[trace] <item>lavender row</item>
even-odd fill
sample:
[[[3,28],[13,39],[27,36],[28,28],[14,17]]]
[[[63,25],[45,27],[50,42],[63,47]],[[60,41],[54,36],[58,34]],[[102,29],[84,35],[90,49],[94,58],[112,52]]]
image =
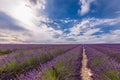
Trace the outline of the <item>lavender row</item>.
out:
[[[39,66],[37,69],[33,69],[33,70],[26,73],[22,74],[21,75],[17,77],[17,79],[22,80],[81,80],[80,73],[80,69],[82,65],[81,61],[82,59],[82,47],[80,46],[78,47],[73,49],[61,55],[59,55],[59,56],[44,64]]]
[[[22,44],[0,44],[0,54],[7,54],[15,51],[18,50],[25,49],[23,50],[30,49],[42,48],[44,46],[39,45],[35,45],[31,44],[32,45]]]
[[[62,46],[58,45],[60,46],[55,46],[50,49],[51,48],[46,47],[46,48],[39,49],[33,50],[35,49],[31,50],[25,50],[27,51],[23,50],[19,50],[11,54],[10,54],[5,58],[1,60],[0,61],[0,78],[3,79],[12,78],[10,77],[18,76],[16,75],[25,71],[35,67],[40,64],[42,64],[61,54],[66,51],[71,49],[72,48],[73,48],[77,45],[68,45],[64,46],[60,45]]]
[[[13,52],[17,50],[26,50],[35,49],[46,48],[51,49],[55,47],[62,46],[70,46],[66,44],[61,45],[57,45],[43,44],[0,44],[0,55],[3,54],[8,54]]]
[[[110,56],[110,59],[114,59],[116,61],[120,63],[120,45],[116,44],[118,45],[113,44],[115,45],[112,44],[108,44],[110,45],[92,45],[93,48],[97,49],[97,50],[102,52],[107,55]]]
[[[120,64],[114,60],[109,58],[110,57],[105,54],[101,52],[96,50],[97,49],[92,48],[91,49],[89,45],[89,48],[86,44],[86,52],[88,59],[88,67],[92,70],[93,76],[93,80],[120,80]]]

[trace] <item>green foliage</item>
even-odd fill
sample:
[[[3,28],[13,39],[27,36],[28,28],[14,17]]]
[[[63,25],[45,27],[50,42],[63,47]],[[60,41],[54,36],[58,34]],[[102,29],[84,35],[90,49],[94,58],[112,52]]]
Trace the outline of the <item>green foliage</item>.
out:
[[[61,58],[61,60],[57,62],[56,66],[53,67],[53,66],[50,68],[45,69],[45,71],[43,71],[42,76],[37,80],[67,80],[65,79],[72,76],[76,76],[74,73],[74,69],[72,65],[72,63],[70,63],[70,61],[72,58],[74,62],[76,59],[74,56],[69,55],[68,57],[67,55],[65,60],[62,60]]]
[[[37,61],[35,58],[30,58],[27,60],[27,64],[30,66],[36,65]]]
[[[107,62],[107,59],[100,57],[98,57],[94,59],[91,61],[91,66],[100,65],[102,65],[106,60]]]
[[[19,63],[15,61],[13,61],[7,64],[7,70],[10,71],[17,71],[19,66]]]
[[[44,53],[44,55],[37,56],[37,60],[41,62],[42,63],[46,62],[51,59],[47,58],[47,57]]]
[[[101,76],[101,80],[120,80],[119,71],[114,69],[111,69],[104,71],[102,75]]]
[[[51,68],[50,70],[49,68],[39,80],[62,80],[60,79],[59,79],[58,75],[60,75],[56,69]]]
[[[44,63],[50,60],[54,57],[60,54],[66,50],[62,49],[61,50],[57,50],[52,52],[51,54],[50,52],[50,55],[43,54],[43,55],[36,56],[28,58],[27,58],[21,62],[17,61],[14,59],[8,63],[3,64],[5,65],[0,66],[0,77],[1,79],[1,75],[3,71],[9,74],[10,72],[10,75],[14,75],[22,73],[25,69],[29,69],[37,66],[38,65],[40,64],[38,63]],[[50,76],[51,79],[48,78],[48,80],[60,80],[58,79],[57,78],[59,74],[60,74],[58,70],[57,72],[57,69],[50,69],[52,70],[48,70],[45,77],[46,79],[46,76]],[[16,57],[20,57],[25,56],[25,55],[21,53],[17,53],[12,56]],[[9,52],[8,50],[4,49],[1,51],[0,52],[1,52],[5,54]],[[44,80],[46,80],[45,78]]]
[[[1,49],[0,52],[0,54],[8,54],[10,51],[6,49]]]
[[[24,56],[24,54],[20,53],[15,53],[17,54],[13,54],[13,56],[17,57]]]
[[[62,49],[60,50],[55,50],[57,51],[50,52],[50,56],[48,56],[52,58],[59,54],[64,52],[66,50]]]
[[[62,60],[57,64],[57,68],[62,68],[64,66],[64,62]]]
[[[12,61],[7,64],[2,65],[0,68],[0,72],[4,72],[2,71],[9,72],[14,72],[18,71],[19,65],[19,63],[15,61]]]
[[[119,54],[115,56],[119,61],[120,59],[120,54]]]

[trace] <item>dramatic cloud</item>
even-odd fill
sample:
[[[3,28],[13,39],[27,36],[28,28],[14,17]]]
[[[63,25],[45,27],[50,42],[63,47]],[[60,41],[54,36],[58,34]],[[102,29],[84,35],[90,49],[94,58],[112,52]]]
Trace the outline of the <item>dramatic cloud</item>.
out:
[[[81,21],[76,23],[76,25],[75,23],[73,27],[69,28],[69,30],[70,32],[66,34],[65,33],[62,37],[64,38],[64,41],[68,41],[68,43],[75,43],[73,42],[77,43],[81,42],[79,43],[108,43],[115,42],[119,42],[120,38],[117,36],[120,36],[119,31],[120,31],[119,29],[111,30],[109,33],[99,34],[96,35],[96,33],[101,33],[105,32],[101,29],[104,27],[98,27],[96,26],[104,25],[110,27],[108,26],[113,26],[117,24],[120,24],[120,18],[106,19],[90,18],[86,18],[88,19],[84,19]],[[111,35],[111,38],[109,38],[110,37]],[[108,37],[109,39],[108,41]]]
[[[84,35],[74,36],[73,35],[66,35],[65,39],[66,38],[66,40],[68,41],[68,43],[83,43],[83,44],[87,44],[88,42],[90,45],[91,43],[119,43],[120,37],[119,37],[120,36],[120,29],[119,30],[111,30],[110,33],[106,33],[101,35],[99,34],[99,35],[92,35],[93,33],[91,33],[92,32],[92,30],[90,31],[90,34],[87,35],[85,34]],[[96,29],[96,30],[94,29],[93,31],[95,31],[96,32],[98,30],[99,31],[99,29]],[[67,40],[70,39],[70,41]],[[89,31],[88,32],[89,32]],[[91,34],[91,35],[90,34]]]
[[[17,31],[4,29],[0,29],[0,42],[3,43],[23,43],[27,42],[30,38],[30,34],[27,33],[29,32],[23,31]]]
[[[47,21],[45,20],[46,18],[46,17],[42,11],[45,9],[45,2],[42,1],[44,0],[36,0],[37,2],[37,4],[36,5],[32,5],[30,1],[29,3],[29,0],[18,0],[20,1],[16,0],[11,0],[13,1],[7,0],[1,0],[0,3],[0,11],[3,12],[9,16],[16,20],[16,21],[15,23],[20,26],[27,29],[32,30],[37,30],[37,27],[36,27],[40,21]],[[33,3],[34,0],[32,0]]]
[[[114,25],[118,23],[120,23],[120,18],[108,19],[103,19],[91,18],[87,18],[89,19],[85,19],[80,22],[76,24],[72,27],[70,29],[70,34],[73,35],[79,35],[81,33],[85,32],[90,29],[94,28],[95,26],[102,25]]]
[[[116,0],[116,2],[113,1],[109,3],[110,4],[104,2],[107,2],[103,0],[96,0],[98,1],[92,0],[79,0],[79,6],[77,0],[54,0],[50,1],[46,0],[0,0],[0,43],[106,43],[119,42],[120,40],[119,35],[120,37],[120,27],[119,29],[120,23],[120,10],[117,4],[120,2]],[[91,12],[90,14],[86,15],[84,15],[88,13]],[[111,12],[110,15],[107,13]],[[111,10],[111,7],[115,7],[113,8]],[[57,4],[61,3],[61,5]],[[78,16],[78,12],[80,16]],[[95,3],[94,4],[94,5],[91,4]],[[108,0],[106,1],[109,2]]]
[[[0,11],[6,14],[12,18],[13,18],[14,22],[15,20],[14,24],[19,26],[27,30],[28,30],[28,34],[32,35],[31,36],[30,40],[27,40],[32,43],[36,42],[40,43],[38,42],[47,42],[49,40],[53,41],[56,40],[55,36],[57,35],[61,35],[62,33],[62,31],[60,30],[56,30],[53,28],[48,26],[47,23],[52,22],[52,20],[51,20],[45,15],[44,14],[45,12],[44,11],[46,2],[44,1],[46,0],[25,0],[27,1],[21,0],[19,1],[13,0],[13,2],[11,2],[8,0],[1,0],[0,3]],[[6,23],[5,23],[0,26],[5,25],[6,25],[7,28],[8,24]],[[8,37],[11,38],[13,41],[12,37]],[[18,35],[19,37],[19,34],[15,34]],[[5,6],[6,5],[8,6]]]
[[[81,8],[82,9],[78,10],[78,13],[82,16],[89,12],[90,10],[90,6],[93,1],[94,3],[94,0],[80,0],[79,5],[80,3]]]
[[[37,4],[37,1],[39,0],[31,0],[29,1],[33,4]]]
[[[85,35],[91,35],[95,33],[100,31],[100,29],[98,28],[94,28],[96,29],[91,29],[87,31],[84,33],[82,34]]]

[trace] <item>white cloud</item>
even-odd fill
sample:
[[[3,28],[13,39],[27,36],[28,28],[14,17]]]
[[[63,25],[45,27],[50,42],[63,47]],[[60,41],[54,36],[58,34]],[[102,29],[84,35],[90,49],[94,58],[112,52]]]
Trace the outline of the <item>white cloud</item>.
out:
[[[71,39],[75,39],[72,41],[73,40],[69,41],[67,42],[69,43],[76,43],[83,44],[81,43],[85,44],[90,43],[90,44],[95,43],[119,43],[120,41],[120,36],[119,38],[120,34],[120,29],[118,30],[114,30],[110,31],[110,33],[101,34],[99,35],[81,35],[77,36],[73,35],[75,36],[71,35],[67,36],[67,34],[65,38],[68,39],[68,38]]]
[[[93,18],[84,19],[80,22],[79,22],[75,20],[65,19],[67,20],[61,20],[61,22],[66,23],[75,23],[73,27],[68,29],[63,30],[57,30],[47,25],[47,23],[51,23],[55,22],[53,21],[46,16],[44,10],[46,7],[46,0],[0,0],[0,11],[6,14],[11,17],[15,20],[15,25],[21,26],[23,28],[27,30],[25,31],[21,31],[15,30],[17,31],[10,30],[6,30],[6,28],[2,29],[0,29],[0,43],[22,43],[26,42],[31,43],[95,43],[100,42],[98,43],[105,42],[113,42],[118,41],[119,43],[120,37],[119,39],[120,33],[119,35],[120,30],[111,31],[111,33],[109,33],[102,35],[91,35],[97,32],[98,32],[102,31],[100,29],[102,28],[95,28],[95,26],[100,25],[104,25],[102,24],[109,25],[114,25],[118,23],[120,23],[120,18],[107,19],[103,19]],[[80,14],[83,15],[89,12],[90,8],[90,4],[94,1],[92,0],[80,0],[81,2],[81,7]],[[6,22],[2,25],[8,26]],[[70,31],[70,33],[63,33],[66,31]],[[57,23],[53,23],[56,24],[57,26]],[[60,26],[59,24],[58,27]],[[107,39],[110,38],[109,40]],[[57,39],[56,37],[57,35]]]
[[[30,39],[27,40],[27,42],[32,43],[56,43],[56,41],[60,41],[58,40],[60,39],[53,37],[57,35],[61,35],[64,33],[60,30],[55,30],[54,28],[50,27],[49,27],[45,24],[41,24],[41,25],[38,29],[38,30],[34,32],[34,31],[29,32],[30,36]]]
[[[0,11],[3,12],[11,17],[16,20],[16,24],[18,25],[18,23],[21,27],[31,30],[37,30],[36,23],[38,23],[40,21],[45,21],[46,17],[47,16],[43,15],[42,11],[43,11],[45,7],[45,3],[44,1],[46,0],[37,0],[38,2],[38,4],[34,5],[33,5],[28,1],[30,0],[0,0]],[[41,10],[41,14],[40,12]]]
[[[80,2],[79,2],[81,6],[81,8],[82,9],[78,10],[78,13],[82,16],[89,12],[90,10],[90,6],[93,1],[94,3],[94,0],[80,0]]]
[[[80,22],[81,23],[76,24],[71,28],[70,29],[71,34],[70,32],[70,34],[77,35],[81,33],[79,32],[83,32],[83,30],[88,28],[89,24],[89,20],[84,20]]]
[[[17,31],[5,29],[0,29],[0,43],[23,43],[30,39],[30,34],[27,33],[29,32],[23,31]]]
[[[120,14],[120,11],[117,11],[114,13],[119,14]]]
[[[42,25],[39,31],[40,32],[22,31],[14,30],[4,29],[0,29],[0,43],[59,43],[63,41],[62,39],[58,38],[54,38],[55,35],[61,35],[64,33],[60,30],[55,30],[52,28],[50,27],[49,29],[46,25]]]
[[[86,19],[85,19],[80,22],[76,24],[68,30],[70,30],[70,35],[79,35],[80,33],[84,33],[93,28],[96,26],[101,25],[114,25],[120,23],[120,18],[106,19],[90,18]]]
[[[48,27],[47,23],[52,22],[54,22],[48,18],[45,14],[44,10],[46,6],[46,0],[1,0],[0,3],[0,11],[1,11],[11,17],[16,21],[15,24],[20,26],[25,29],[28,30],[28,34],[30,34],[30,38],[27,40],[24,38],[22,38],[26,40],[24,41],[27,41],[33,43],[35,42],[40,43],[44,43],[49,42],[50,44],[50,40],[52,42],[55,42],[59,40],[54,37],[54,36],[58,35],[62,35],[63,31],[59,30],[55,30],[54,28],[50,27]],[[0,39],[9,40],[6,38],[0,37],[2,38]],[[12,40],[14,41],[12,37],[10,37],[9,38],[12,42]],[[15,35],[21,36],[19,34],[19,33]],[[10,36],[11,36],[11,34],[7,34]],[[21,42],[23,42],[22,39]]]
[[[91,35],[95,33],[100,31],[100,29],[98,28],[94,28],[96,29],[91,29],[85,32],[83,35]]]
[[[111,32],[109,33],[104,34],[99,36],[98,40],[102,39],[100,40],[104,41],[104,43],[119,43],[120,41],[120,36],[119,38],[120,34],[120,29],[116,30],[111,30]]]
[[[75,24],[72,28],[69,29],[70,33],[64,34],[65,35],[61,37],[65,38],[64,40],[68,41],[66,40],[69,39],[68,43],[112,43],[119,42],[120,40],[119,35],[120,37],[120,32],[119,28],[118,30],[112,30],[111,32],[102,34],[93,35],[94,33],[99,32],[104,32],[102,31],[101,30],[102,27],[96,28],[96,26],[101,25],[107,25],[105,26],[115,25],[120,23],[120,18],[106,19],[90,18],[86,19],[85,19],[80,22]]]
[[[77,21],[78,20],[72,19],[62,19],[64,20],[60,20],[61,22],[66,23],[73,22],[73,23]]]

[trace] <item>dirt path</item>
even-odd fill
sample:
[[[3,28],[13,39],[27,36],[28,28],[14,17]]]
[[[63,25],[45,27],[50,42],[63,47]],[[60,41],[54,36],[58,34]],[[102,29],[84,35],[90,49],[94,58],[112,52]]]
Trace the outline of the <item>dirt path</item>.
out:
[[[85,52],[85,48],[83,46],[83,54],[82,67],[81,72],[82,80],[92,80],[91,76],[92,76],[91,70],[88,68],[87,69],[87,64],[88,60]]]

